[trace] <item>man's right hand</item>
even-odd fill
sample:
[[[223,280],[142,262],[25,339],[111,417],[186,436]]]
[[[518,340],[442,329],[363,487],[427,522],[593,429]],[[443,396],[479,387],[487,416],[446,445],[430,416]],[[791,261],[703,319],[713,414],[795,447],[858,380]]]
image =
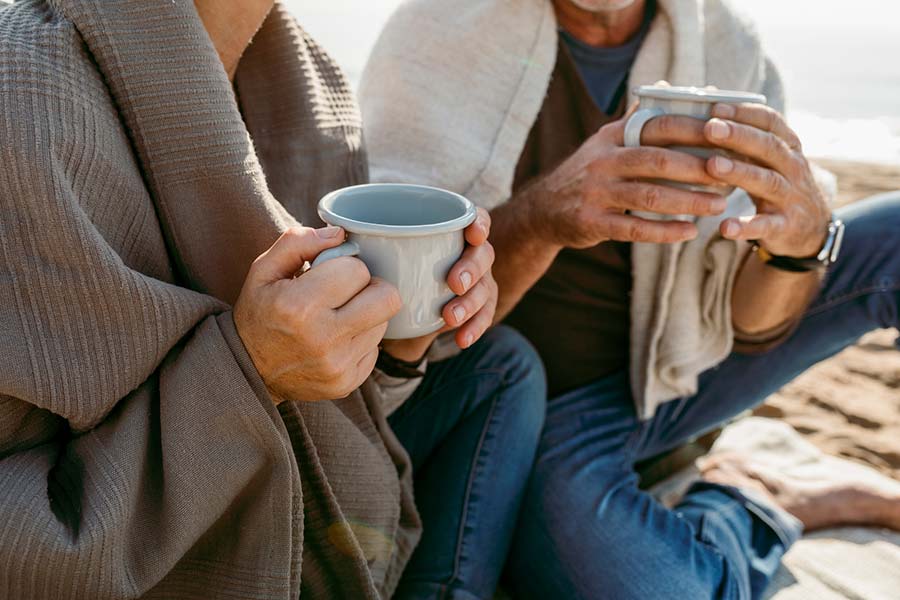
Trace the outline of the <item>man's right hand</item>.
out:
[[[256,259],[250,269],[234,309],[234,319],[237,330],[253,362],[276,402],[287,400],[309,401],[338,399],[347,396],[365,380],[373,370],[388,320],[402,308],[397,289],[384,281],[372,278],[363,262],[353,257],[334,258],[296,277],[306,261],[311,261],[321,252],[340,244],[344,237],[343,229],[333,227],[318,229],[296,227],[288,230],[264,253]]]
[[[702,129],[703,121],[697,120],[696,127],[683,131],[685,121],[663,117],[650,120],[642,132],[642,148],[624,148],[624,132],[627,117],[604,126],[570,157],[523,196],[529,198],[527,208],[533,228],[546,242],[557,247],[587,248],[609,240],[632,242],[671,243],[693,239],[697,234],[696,225],[682,221],[655,221],[632,216],[625,211],[641,211],[671,215],[709,216],[720,214],[727,208],[725,198],[720,195],[687,191],[647,181],[661,179],[712,186],[723,186],[706,172],[706,160],[664,147],[698,137],[695,128]]]

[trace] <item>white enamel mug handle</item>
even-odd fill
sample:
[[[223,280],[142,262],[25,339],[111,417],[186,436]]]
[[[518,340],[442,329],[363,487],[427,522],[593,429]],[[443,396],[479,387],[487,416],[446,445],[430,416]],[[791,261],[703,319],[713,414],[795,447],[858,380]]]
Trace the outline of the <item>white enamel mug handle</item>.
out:
[[[637,110],[626,122],[624,133],[624,147],[640,147],[642,130],[649,121],[654,118],[666,114],[663,110],[657,107]]]
[[[359,245],[351,241],[347,241],[336,247],[324,251],[319,254],[312,263],[310,267],[314,267],[327,261],[333,259],[346,256],[357,256],[360,251]]]

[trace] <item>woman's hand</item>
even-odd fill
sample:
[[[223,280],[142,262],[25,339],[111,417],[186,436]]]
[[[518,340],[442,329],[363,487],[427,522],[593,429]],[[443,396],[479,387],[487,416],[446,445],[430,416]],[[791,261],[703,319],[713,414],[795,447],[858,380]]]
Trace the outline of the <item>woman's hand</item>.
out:
[[[344,231],[336,226],[315,230],[303,226],[288,230],[264,253],[253,262],[233,311],[235,326],[256,368],[276,402],[287,400],[315,401],[343,398],[360,386],[373,370],[387,323],[401,308],[400,295],[394,286],[372,277],[364,263],[355,257],[336,258],[295,277],[306,261],[312,261],[321,251],[339,245],[344,239]]]
[[[496,308],[498,292],[491,270],[494,260],[494,249],[488,241],[491,222],[489,214],[479,207],[476,219],[464,232],[467,245],[460,259],[450,270],[447,281],[450,288],[457,296],[444,307],[442,313],[446,325],[440,332],[408,340],[385,340],[381,346],[394,358],[413,362],[421,358],[438,334],[457,328],[455,339],[458,346],[464,349],[475,343],[491,325]]]
[[[757,216],[725,219],[719,226],[723,237],[736,240],[757,240],[770,254],[800,258],[814,257],[822,248],[826,237],[830,211],[823,194],[816,182],[797,135],[788,127],[783,116],[770,107],[757,104],[718,104],[713,109],[713,118],[705,124],[703,132],[709,143],[747,157],[750,161],[731,159],[719,156],[709,159],[707,166],[709,174],[719,180],[741,188],[749,193],[757,208]]]

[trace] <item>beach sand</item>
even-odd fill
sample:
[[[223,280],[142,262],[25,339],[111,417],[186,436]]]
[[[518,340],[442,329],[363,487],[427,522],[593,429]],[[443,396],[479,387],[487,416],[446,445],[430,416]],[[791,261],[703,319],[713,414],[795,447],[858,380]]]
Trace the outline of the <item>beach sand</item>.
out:
[[[855,346],[813,368],[771,398],[755,412],[759,415],[783,419],[827,453],[861,461],[900,480],[900,352],[896,346],[897,331],[883,330],[867,335]],[[900,167],[818,160],[819,164],[837,175],[839,188],[839,204],[843,205],[882,192],[900,190]]]

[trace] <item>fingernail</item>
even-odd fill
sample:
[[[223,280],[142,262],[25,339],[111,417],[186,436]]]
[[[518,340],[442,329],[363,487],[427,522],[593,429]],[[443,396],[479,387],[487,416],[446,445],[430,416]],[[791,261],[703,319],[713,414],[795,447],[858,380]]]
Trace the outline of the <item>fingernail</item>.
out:
[[[460,275],[460,280],[465,290],[468,290],[472,282],[472,275],[467,271],[463,271]]]
[[[710,136],[716,139],[726,139],[730,134],[730,126],[723,121],[715,119],[710,121]]]
[[[724,118],[731,118],[735,116],[736,110],[734,106],[729,104],[718,104],[714,106],[714,107],[712,112],[713,116]]]
[[[456,305],[458,306],[453,307],[452,311],[455,321],[458,323],[462,322],[466,314],[464,307],[460,305]]]
[[[329,239],[337,237],[342,231],[342,227],[332,226],[328,226],[317,230],[318,237],[325,239]]]
[[[714,166],[716,171],[720,173],[725,174],[732,172],[734,168],[734,164],[733,161],[723,156],[716,156],[714,159]]]
[[[730,236],[736,236],[739,232],[739,228],[737,224],[730,221],[725,223],[725,235]]]
[[[463,343],[464,347],[467,348],[473,344],[474,340],[474,335],[470,333],[464,336]]]

